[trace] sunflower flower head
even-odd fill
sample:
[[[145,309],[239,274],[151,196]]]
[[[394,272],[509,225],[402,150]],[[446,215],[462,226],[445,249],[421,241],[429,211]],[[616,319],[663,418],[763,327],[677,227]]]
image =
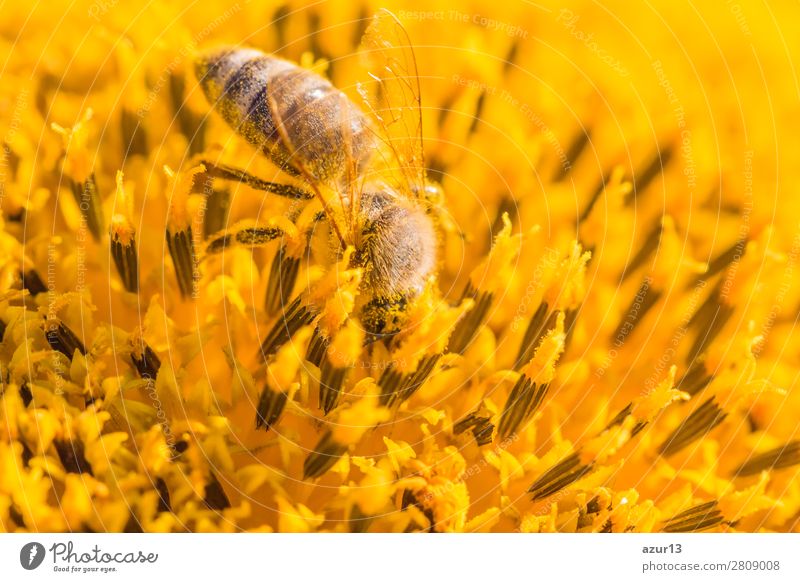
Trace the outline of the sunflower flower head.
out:
[[[800,305],[800,240],[791,185],[797,182],[796,148],[775,146],[790,142],[797,99],[785,56],[798,50],[798,22],[787,9],[741,2],[756,43],[742,42],[742,19],[720,18],[719,8],[679,4],[631,12],[622,1],[462,6],[458,19],[446,4],[255,1],[197,6],[80,3],[69,7],[9,5],[0,24],[0,48],[7,59],[0,85],[0,525],[3,531],[598,532],[799,531],[800,453],[796,314]],[[330,90],[349,122],[336,124],[335,115],[296,124]],[[382,7],[392,10],[414,48],[416,69],[395,28],[382,28]],[[271,67],[290,72],[286,86],[259,81]],[[291,89],[297,79],[314,85],[300,99]],[[98,21],[80,40],[87,13]],[[400,283],[380,289],[374,282],[390,276]]]

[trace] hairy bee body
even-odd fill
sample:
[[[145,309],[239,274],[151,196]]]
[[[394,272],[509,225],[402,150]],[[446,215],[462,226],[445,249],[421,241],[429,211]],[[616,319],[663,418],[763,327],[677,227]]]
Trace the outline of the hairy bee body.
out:
[[[386,190],[363,193],[361,204],[362,222],[359,234],[355,243],[356,252],[354,260],[363,266],[365,271],[365,281],[374,295],[381,297],[392,297],[412,291],[417,292],[421,291],[428,276],[435,268],[435,253],[431,245],[435,243],[435,235],[430,218],[420,206],[406,199],[399,199]]]
[[[207,98],[231,127],[285,171],[330,185],[340,186],[344,206],[353,203],[347,192],[347,182],[368,174],[379,147],[376,129],[362,110],[324,78],[290,62],[250,49],[218,49],[200,56],[196,65],[196,73]],[[431,216],[412,192],[402,193],[378,180],[367,178],[361,186],[356,216],[342,242],[354,246],[353,263],[364,271],[359,307],[362,323],[368,332],[379,334],[395,332],[402,318],[398,316],[410,298],[420,293],[435,268],[437,239]],[[329,249],[341,253],[341,248],[328,228]]]
[[[206,97],[230,126],[250,143],[261,150],[280,168],[296,175],[304,168],[315,179],[322,182],[335,181],[345,175],[347,164],[354,160],[356,169],[361,169],[368,163],[374,150],[374,133],[362,111],[326,79],[291,62],[251,49],[222,48],[206,53],[196,61],[196,73]],[[278,131],[274,114],[280,115],[280,121],[291,140],[293,152],[288,150]],[[271,110],[270,99],[275,103],[276,111]]]

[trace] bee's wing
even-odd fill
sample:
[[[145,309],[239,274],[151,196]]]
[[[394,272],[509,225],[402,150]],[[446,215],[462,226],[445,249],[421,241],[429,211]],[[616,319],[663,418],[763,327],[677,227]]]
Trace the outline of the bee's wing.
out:
[[[413,47],[405,29],[395,15],[383,8],[375,14],[362,39],[361,51],[370,77],[359,85],[358,91],[382,135],[377,136],[385,146],[379,154],[386,157],[387,166],[398,171],[403,182],[400,192],[421,193],[424,187],[425,171],[423,152],[420,81]]]
[[[285,150],[286,164],[304,179],[320,200],[327,215],[334,222],[333,208],[323,202],[325,195],[332,192],[339,196],[341,207],[350,209],[343,216],[345,223],[336,228],[338,234],[353,230],[362,176],[376,148],[378,131],[373,126],[372,119],[342,92],[318,74],[298,67],[282,76],[281,82],[266,83],[265,97],[268,107],[268,117],[275,126],[275,139],[278,151]],[[349,240],[353,237],[339,237]]]
[[[275,90],[271,84],[267,84],[265,94],[267,107],[273,120],[279,141],[288,153],[290,162],[298,171],[319,202],[343,248],[346,248],[346,239],[341,228],[337,222],[336,215],[328,203],[326,193],[319,187],[324,183],[329,190],[337,193],[341,199],[342,193],[335,182],[320,178],[320,172],[324,172],[324,168],[315,168],[309,165],[309,157],[324,164],[325,155],[321,152],[311,156],[309,151],[299,151],[297,143],[292,139],[286,126],[287,119],[292,117],[286,113],[294,104],[287,100],[282,106],[274,94]],[[301,134],[300,148],[315,144],[337,144],[341,142],[344,147],[348,176],[351,172],[352,162],[352,135],[349,127],[344,136],[340,135],[342,119],[328,119],[326,123],[319,123],[311,130],[321,132],[321,135],[315,133],[311,139],[306,133]],[[332,90],[325,99],[340,99],[340,93]],[[324,107],[327,112],[336,108]],[[330,138],[326,142],[326,136]]]

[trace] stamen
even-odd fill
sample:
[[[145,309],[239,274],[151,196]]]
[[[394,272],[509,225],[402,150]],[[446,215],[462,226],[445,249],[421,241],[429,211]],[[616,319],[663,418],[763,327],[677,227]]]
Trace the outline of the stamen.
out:
[[[138,345],[134,345],[134,349],[131,353],[130,357],[133,364],[141,378],[155,380],[161,365],[160,359],[150,346],[143,342],[137,342]]]
[[[581,127],[579,131],[570,144],[565,155],[565,160],[560,160],[558,165],[554,172],[552,179],[553,182],[560,182],[567,176],[577,160],[590,142],[591,130]]]
[[[610,183],[612,176],[612,172],[608,171],[603,177],[593,192],[578,220],[578,224],[587,220],[600,197],[605,190],[607,185]]]
[[[196,266],[197,262],[191,226],[182,229],[174,230],[168,226],[166,233],[167,246],[173,263],[180,292],[183,298],[194,297],[194,285],[197,278]]]
[[[342,387],[349,368],[334,366],[326,356],[321,367],[319,393],[320,407],[326,415],[337,406],[342,394]]]
[[[434,513],[430,507],[425,507],[419,500],[413,491],[406,489],[402,492],[401,505],[401,510],[405,510],[412,505],[421,511],[428,521],[429,527],[423,531],[431,532],[436,531],[434,527],[436,523]],[[415,531],[414,529],[407,529],[406,532]]]
[[[686,362],[692,364],[717,337],[734,312],[734,307],[727,304],[719,300],[717,293],[713,293],[698,311],[697,318],[692,318],[691,324],[698,329],[696,338],[687,356]]]
[[[498,437],[503,439],[516,432],[523,423],[530,419],[541,404],[549,388],[549,384],[537,384],[525,375],[521,375],[511,392],[505,404],[498,427]]]
[[[364,515],[358,505],[354,504],[351,509],[350,515],[348,521],[350,533],[362,533],[366,532],[370,524],[373,520],[373,516]]]
[[[111,225],[111,233],[110,248],[112,257],[125,289],[129,292],[138,293],[139,284],[138,277],[138,256],[136,247],[135,232],[131,226],[127,224],[116,223]]]
[[[173,461],[177,459],[189,448],[189,444],[184,440],[178,440],[171,448],[173,452],[171,459]]]
[[[608,424],[605,429],[606,430],[614,426],[621,425],[625,418],[630,415],[633,409],[633,403],[630,403],[618,413],[613,418]]]
[[[84,453],[84,444],[79,440],[67,440],[55,439],[53,443],[63,467],[67,472],[74,473],[93,475],[92,468],[86,459]]]
[[[504,438],[517,431],[521,425],[529,420],[541,404],[555,375],[556,364],[565,347],[566,337],[564,330],[565,314],[558,311],[553,313],[550,319],[554,320],[551,328],[546,334],[542,334],[542,340],[533,343],[538,344],[533,356],[528,362],[506,401],[500,420],[498,428],[498,436]]]
[[[603,510],[611,509],[610,503],[607,507],[601,507],[599,496],[594,496],[586,503],[585,507],[580,507],[579,512],[577,528],[579,530],[591,526],[599,513]],[[605,520],[607,521],[603,524],[603,528],[609,525],[609,520]]]
[[[22,274],[22,288],[28,290],[31,295],[35,296],[48,290],[38,273],[35,269],[30,269]]]
[[[195,296],[195,286],[199,278],[191,219],[188,213],[188,198],[199,175],[206,170],[203,165],[198,165],[184,172],[173,172],[169,167],[163,166],[169,182],[168,194],[170,201],[166,233],[167,246],[172,260],[180,292],[184,299]]]
[[[231,506],[230,502],[221,484],[216,476],[213,472],[209,472],[208,482],[204,489],[204,496],[203,501],[210,510],[219,511],[230,508]]]
[[[257,409],[256,422],[256,428],[258,429],[263,427],[266,431],[270,430],[278,421],[285,407],[288,397],[284,392],[277,392],[267,385],[262,391]]]
[[[641,244],[638,251],[631,261],[625,267],[622,276],[624,282],[630,275],[643,266],[652,253],[658,248],[663,228],[663,222],[661,217],[658,217],[655,222],[649,233]]]
[[[711,501],[691,508],[674,516],[667,521],[664,526],[663,531],[669,533],[684,532],[694,532],[709,529],[724,522],[724,518],[718,506],[717,501]]]
[[[481,415],[477,413],[471,413],[453,425],[453,434],[457,435],[471,429],[473,435],[477,442],[478,446],[483,446],[491,443],[493,434],[494,426],[490,421],[490,417]]]
[[[76,350],[80,351],[84,356],[87,353],[85,347],[78,337],[64,323],[57,319],[47,319],[44,324],[45,337],[52,349],[61,353],[71,361]]]
[[[10,210],[6,212],[7,220],[11,223],[22,223],[25,216],[26,210],[24,207],[20,207],[15,210]]]
[[[123,528],[123,533],[143,533],[143,529],[139,521],[132,512],[130,514],[128,520]]]
[[[516,60],[518,56],[520,43],[519,39],[515,39],[512,43],[503,61],[503,70],[504,74],[508,74],[508,73],[516,63]]]
[[[468,134],[474,134],[478,128],[481,121],[481,118],[485,104],[486,96],[486,92],[487,91],[483,90],[478,97],[477,101],[476,101],[471,123],[468,129]]]
[[[517,358],[514,365],[514,370],[518,371],[523,365],[529,362],[532,358],[536,348],[547,330],[555,326],[555,321],[556,313],[552,313],[549,318],[547,317],[548,311],[548,304],[544,300],[539,306],[530,320],[518,352]]]
[[[8,143],[4,142],[0,146],[2,149],[2,153],[0,153],[0,159],[4,160],[8,165],[11,180],[16,179],[21,157],[10,147]]]
[[[335,442],[331,431],[327,431],[322,437],[315,448],[304,461],[303,470],[303,479],[309,479],[319,477],[329,470],[341,457],[347,450],[347,446]]]
[[[305,358],[309,362],[318,367],[320,367],[330,342],[328,338],[322,334],[318,327],[315,329],[309,344]]]
[[[605,430],[607,430],[611,427],[621,425],[627,416],[631,414],[633,410],[633,403],[629,403],[626,407],[621,410],[608,424]],[[640,421],[635,424],[631,430],[630,438],[636,437],[635,436],[648,425],[648,421]]]
[[[673,432],[662,444],[658,450],[661,455],[668,456],[678,452],[703,435],[709,432],[718,425],[727,417],[727,413],[720,409],[713,396],[704,402],[677,427]]]
[[[171,512],[171,502],[169,490],[167,485],[163,478],[159,477],[155,481],[155,488],[159,497],[159,501],[157,511],[160,512]]]
[[[216,189],[212,188],[208,188],[203,191],[207,192],[205,199],[206,204],[203,219],[203,233],[204,239],[207,239],[224,228],[227,223],[230,209],[231,199],[231,191],[227,188]]]
[[[431,356],[425,356],[419,362],[415,371],[407,374],[403,374],[397,371],[393,366],[387,367],[381,376],[378,383],[381,389],[381,394],[379,400],[382,406],[392,407],[395,403],[400,403],[408,399],[421,387],[435,367],[442,354],[436,354]]]
[[[462,354],[469,345],[480,327],[483,323],[487,315],[493,299],[493,294],[489,292],[480,292],[474,288],[471,282],[468,282],[462,295],[461,301],[468,299],[475,299],[475,306],[463,317],[457,323],[450,338],[448,346],[448,351],[455,353]]]
[[[91,109],[87,109],[80,120],[71,128],[65,128],[55,123],[51,124],[52,129],[61,136],[64,148],[63,171],[68,180],[75,200],[83,219],[95,240],[99,240],[104,230],[104,223],[101,202],[92,168],[92,156],[89,152],[88,144],[89,138],[89,123],[92,119],[93,113]]]
[[[493,222],[490,229],[491,241],[500,233],[505,226],[505,221],[504,216],[508,216],[513,221],[518,218],[518,206],[514,198],[509,195],[505,195],[501,199]]]
[[[678,382],[676,388],[693,396],[705,388],[713,379],[713,375],[706,372],[705,363],[702,359],[695,361]]]
[[[631,301],[629,306],[620,321],[611,338],[611,342],[617,347],[622,347],[637,326],[647,314],[656,304],[662,295],[662,291],[654,289],[651,278],[647,277],[643,281]]]
[[[177,118],[181,133],[187,138],[190,157],[205,151],[205,137],[207,116],[194,113],[184,100],[185,90],[185,76],[179,72],[173,72],[170,76],[170,96],[175,118]]]
[[[287,29],[292,11],[287,4],[280,4],[272,14],[272,20],[269,24],[270,27],[273,27],[275,36],[275,46],[286,46],[290,41],[287,33]]]
[[[127,107],[123,107],[120,120],[121,127],[123,155],[126,158],[133,155],[138,155],[145,156],[149,153],[145,128],[141,124],[141,118],[135,113],[129,110]]]
[[[290,304],[285,313],[274,325],[268,334],[261,347],[262,356],[267,359],[276,352],[284,344],[302,327],[309,324],[314,320],[315,316],[314,310],[309,306],[303,304],[301,297],[298,297]]]
[[[654,157],[647,167],[633,176],[633,188],[629,194],[625,197],[625,205],[629,206],[640,193],[644,192],[654,179],[661,175],[673,157],[673,145],[663,147],[659,147]]]
[[[92,173],[83,181],[71,181],[70,183],[74,199],[88,228],[95,240],[99,240],[103,229],[104,221],[102,213],[102,205],[96,184],[94,174]]]
[[[565,318],[564,323],[566,337],[565,338],[565,348],[570,345],[574,330],[576,329],[577,317],[580,312],[581,306],[571,307],[564,310],[564,314]]]
[[[687,290],[694,288],[700,280],[707,280],[709,279],[730,265],[737,257],[740,259],[744,256],[747,246],[747,239],[741,238],[734,242],[731,246],[724,250],[716,257],[709,262],[707,270],[692,281],[687,282],[686,287]]]
[[[30,387],[26,381],[20,385],[19,390],[19,394],[22,400],[25,407],[27,408],[33,400],[33,396]]]
[[[547,471],[535,481],[528,491],[533,495],[533,500],[542,499],[551,495],[576,482],[592,470],[593,464],[584,465],[580,462],[578,453],[574,452]]]
[[[290,255],[288,250],[285,245],[281,245],[271,264],[265,303],[265,308],[269,314],[274,314],[288,304],[294,287],[299,270],[300,262],[299,258]]]
[[[794,466],[800,464],[800,441],[791,441],[783,445],[760,454],[751,458],[740,466],[734,473],[734,476],[748,476],[760,473],[761,471],[782,469]]]
[[[110,249],[113,260],[126,290],[133,293],[137,293],[139,288],[138,271],[138,255],[136,245],[135,230],[130,219],[133,213],[133,199],[126,193],[123,183],[123,173],[118,171],[116,177],[116,196],[115,205],[119,209],[112,217],[110,229]]]

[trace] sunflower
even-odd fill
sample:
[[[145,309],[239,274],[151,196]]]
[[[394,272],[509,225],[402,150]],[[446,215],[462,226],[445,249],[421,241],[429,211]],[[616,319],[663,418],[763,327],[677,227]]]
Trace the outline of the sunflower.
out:
[[[625,2],[560,4],[416,2],[263,2],[139,3],[88,1],[4,5],[0,22],[0,485],[0,527],[3,531],[566,532],[800,531],[800,399],[797,388],[800,229],[790,188],[800,167],[790,143],[798,88],[792,59],[800,53],[798,23],[789,9],[743,1],[715,8],[668,2],[631,11]],[[404,323],[398,332],[371,342],[358,304],[366,275],[349,250],[327,263],[308,253],[302,222],[315,220],[285,196],[266,196],[250,176],[282,182],[283,193],[298,193],[299,178],[285,175],[230,128],[204,97],[193,70],[200,51],[222,45],[248,46],[286,58],[326,78],[356,101],[365,70],[357,48],[371,17],[383,8],[391,9],[412,42],[418,65],[425,169],[442,193],[436,202],[437,264],[425,291],[394,308]],[[280,228],[269,244],[246,237],[229,246],[226,232],[244,223],[252,234]],[[224,161],[215,173],[204,160]]]

